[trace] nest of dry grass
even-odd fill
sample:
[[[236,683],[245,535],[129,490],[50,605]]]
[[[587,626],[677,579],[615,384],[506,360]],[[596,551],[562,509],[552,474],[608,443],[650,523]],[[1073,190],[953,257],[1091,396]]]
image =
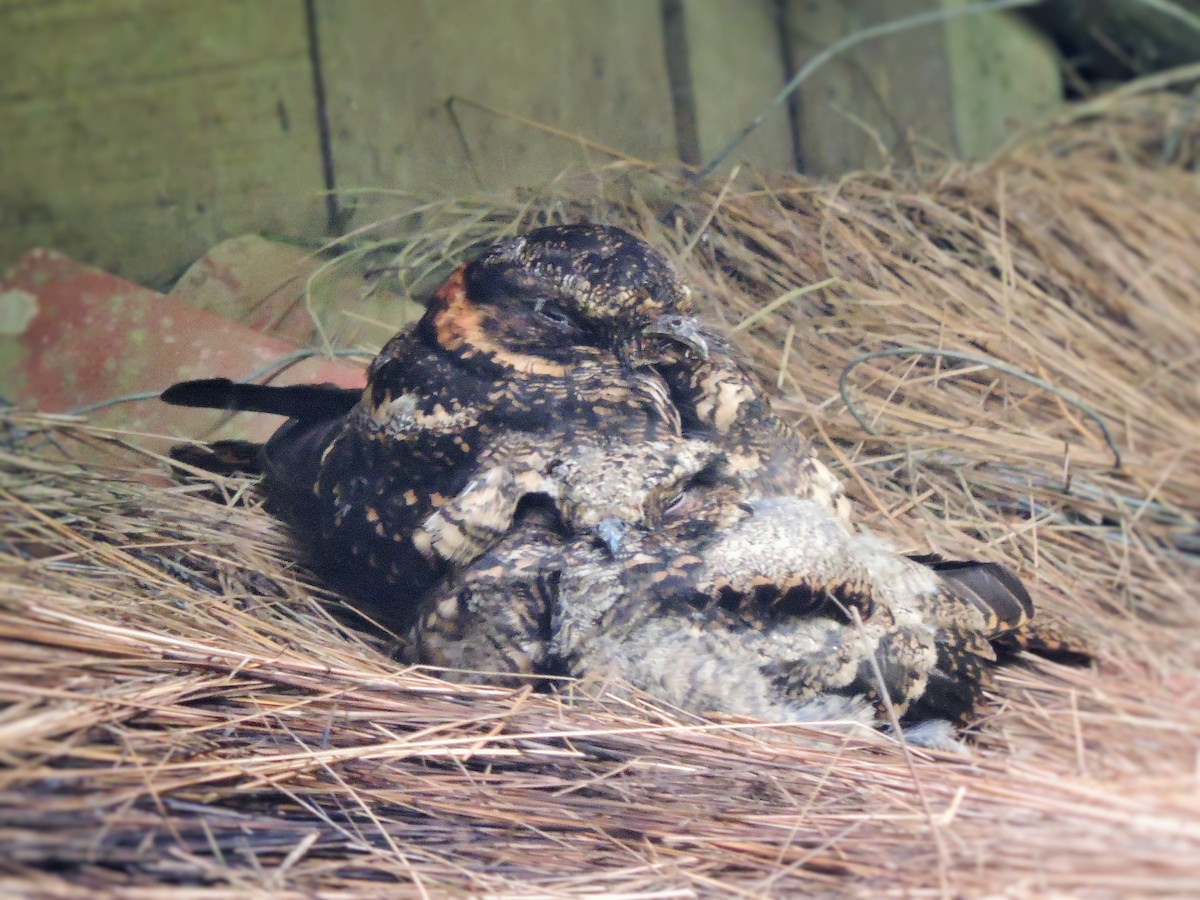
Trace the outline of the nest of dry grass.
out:
[[[694,285],[780,392],[780,404],[840,468],[867,526],[915,549],[990,558],[1012,564],[1033,588],[1039,607],[1096,648],[1096,665],[1081,669],[1028,659],[1002,673],[969,760],[918,753],[873,735],[693,717],[574,682],[552,695],[453,685],[390,662],[390,637],[344,608],[292,564],[286,540],[242,481],[179,485],[165,478],[164,442],[16,410],[4,413],[0,479],[0,891],[137,896],[172,886],[202,897],[250,892],[679,896],[701,893],[1200,893],[1200,612],[1196,501],[1200,486],[1200,253],[1199,133],[1182,98],[1152,94],[1044,129],[986,167],[945,167],[917,179],[862,174],[832,186],[746,173],[729,183],[689,188],[677,175],[627,161],[568,193],[514,204],[425,208],[390,263],[413,284],[483,236],[553,218],[592,218],[632,227],[675,254]],[[976,359],[920,354],[857,359],[865,351],[930,348]],[[870,435],[838,399],[843,372],[848,394]],[[992,359],[1042,380],[1038,386],[986,363]],[[377,259],[385,244],[375,240],[356,254]]]

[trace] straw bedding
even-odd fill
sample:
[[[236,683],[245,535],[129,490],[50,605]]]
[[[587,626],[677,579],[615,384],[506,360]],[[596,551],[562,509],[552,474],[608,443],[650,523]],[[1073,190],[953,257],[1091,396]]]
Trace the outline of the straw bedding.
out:
[[[217,478],[180,484],[166,477],[164,440],[16,410],[4,413],[0,472],[0,892],[147,896],[169,886],[177,896],[444,894],[683,896],[711,893],[1200,893],[1200,611],[1196,499],[1200,481],[1200,190],[1193,102],[1171,95],[1141,95],[1028,135],[1000,160],[982,167],[944,166],[910,179],[864,174],[831,186],[755,174],[689,191],[676,175],[627,160],[555,196],[513,204],[427,206],[391,260],[406,283],[443,265],[477,238],[551,219],[587,217],[629,226],[675,256],[716,317],[732,327],[791,415],[845,478],[864,525],[911,549],[1007,561],[1031,585],[1041,611],[1094,648],[1096,663],[1080,669],[1026,658],[1002,673],[968,759],[925,754],[868,733],[692,717],[594,684],[564,683],[555,694],[457,686],[391,663],[392,638],[342,606],[289,561],[288,543],[246,482]],[[846,390],[870,435],[838,399],[838,378],[863,351],[924,347],[1000,361],[1051,386],[1038,386],[989,365],[929,354],[877,357],[851,367]],[[377,261],[385,245],[365,242],[360,253]]]

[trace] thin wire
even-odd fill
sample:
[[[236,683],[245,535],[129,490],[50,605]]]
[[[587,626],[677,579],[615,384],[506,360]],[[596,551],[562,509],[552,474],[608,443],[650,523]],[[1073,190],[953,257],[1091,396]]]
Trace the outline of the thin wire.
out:
[[[1044,0],[992,0],[963,7],[936,10],[894,20],[866,28],[846,36],[826,47],[806,63],[804,67],[790,80],[763,111],[752,120],[708,163],[693,177],[699,182],[719,168],[744,140],[763,123],[768,115],[787,102],[790,95],[819,68],[835,56],[861,43],[914,28],[945,22],[960,17],[1037,4]]]
[[[236,379],[236,383],[248,383],[256,380],[269,373],[280,371],[304,359],[319,355],[329,355],[335,357],[351,357],[358,356],[369,357],[375,355],[367,351],[352,349],[327,351],[309,348],[295,351],[278,358],[240,379]],[[81,416],[97,410],[124,403],[158,399],[162,391],[147,391],[109,398],[68,410],[64,415]]]
[[[986,366],[1026,382],[1054,394],[1065,402],[1079,410],[1097,424],[1106,443],[1114,458],[1114,469],[1121,469],[1122,457],[1105,423],[1096,411],[1086,404],[1044,380],[997,360],[950,350],[916,347],[899,347],[863,353],[849,361],[839,377],[838,388],[842,401],[859,426],[867,433],[873,435],[878,434],[863,418],[849,396],[849,375],[858,365],[873,359],[890,356],[905,357],[928,355]]]

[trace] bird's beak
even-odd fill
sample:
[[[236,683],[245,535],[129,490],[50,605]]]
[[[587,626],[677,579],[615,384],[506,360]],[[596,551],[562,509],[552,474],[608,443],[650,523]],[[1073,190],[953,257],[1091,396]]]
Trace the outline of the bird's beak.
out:
[[[676,313],[662,315],[651,325],[644,329],[645,334],[661,335],[682,344],[702,359],[707,361],[709,354],[708,344],[703,335],[697,319]]]
[[[596,524],[594,531],[596,535],[604,544],[614,558],[618,556],[624,542],[624,538],[630,528],[630,524],[618,518],[611,517],[602,520]]]

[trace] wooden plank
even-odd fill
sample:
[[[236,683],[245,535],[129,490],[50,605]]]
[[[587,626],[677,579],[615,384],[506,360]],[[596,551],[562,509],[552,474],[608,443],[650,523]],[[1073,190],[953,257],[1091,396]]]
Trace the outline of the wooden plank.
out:
[[[698,120],[701,163],[705,163],[724,148],[745,125],[766,108],[787,81],[775,0],[747,0],[741,3],[713,3],[708,0],[686,0],[685,9],[691,73]],[[775,111],[741,144],[724,168],[743,161],[766,170],[790,171],[796,168],[787,108]]]
[[[1034,121],[1062,102],[1063,89],[1058,55],[1051,41],[1024,18],[1011,12],[963,17],[945,24],[949,68],[953,79],[954,121],[957,152],[965,159],[981,159],[998,147],[1018,126]],[[962,5],[962,0],[952,0],[952,4]]]
[[[321,54],[338,188],[395,188],[428,197],[457,196],[547,182],[570,166],[606,165],[612,158],[568,137],[559,137],[462,103],[455,106],[460,132],[446,104],[454,96],[603,143],[636,158],[674,159],[676,150],[659,3],[613,0],[567,3],[556,0],[352,0],[317,0]]]
[[[11,263],[23,249],[46,244],[144,283],[161,284],[219,239],[255,229],[316,238],[324,229],[323,188],[308,44],[302,5],[292,0],[0,0],[0,31],[6,35],[0,61],[0,265]]]
[[[860,168],[875,168],[890,162],[902,167],[912,164],[911,141],[924,145],[928,152],[960,157],[981,157],[995,147],[1012,128],[1042,114],[1060,100],[1061,86],[1054,50],[1047,41],[1009,12],[965,17],[949,23],[926,26],[876,38],[832,59],[799,89],[801,168],[810,173],[829,176]],[[863,28],[930,10],[930,0],[864,0],[850,5],[837,0],[786,0],[788,30],[797,68],[833,42]],[[939,0],[945,9],[964,5],[963,0]]]

